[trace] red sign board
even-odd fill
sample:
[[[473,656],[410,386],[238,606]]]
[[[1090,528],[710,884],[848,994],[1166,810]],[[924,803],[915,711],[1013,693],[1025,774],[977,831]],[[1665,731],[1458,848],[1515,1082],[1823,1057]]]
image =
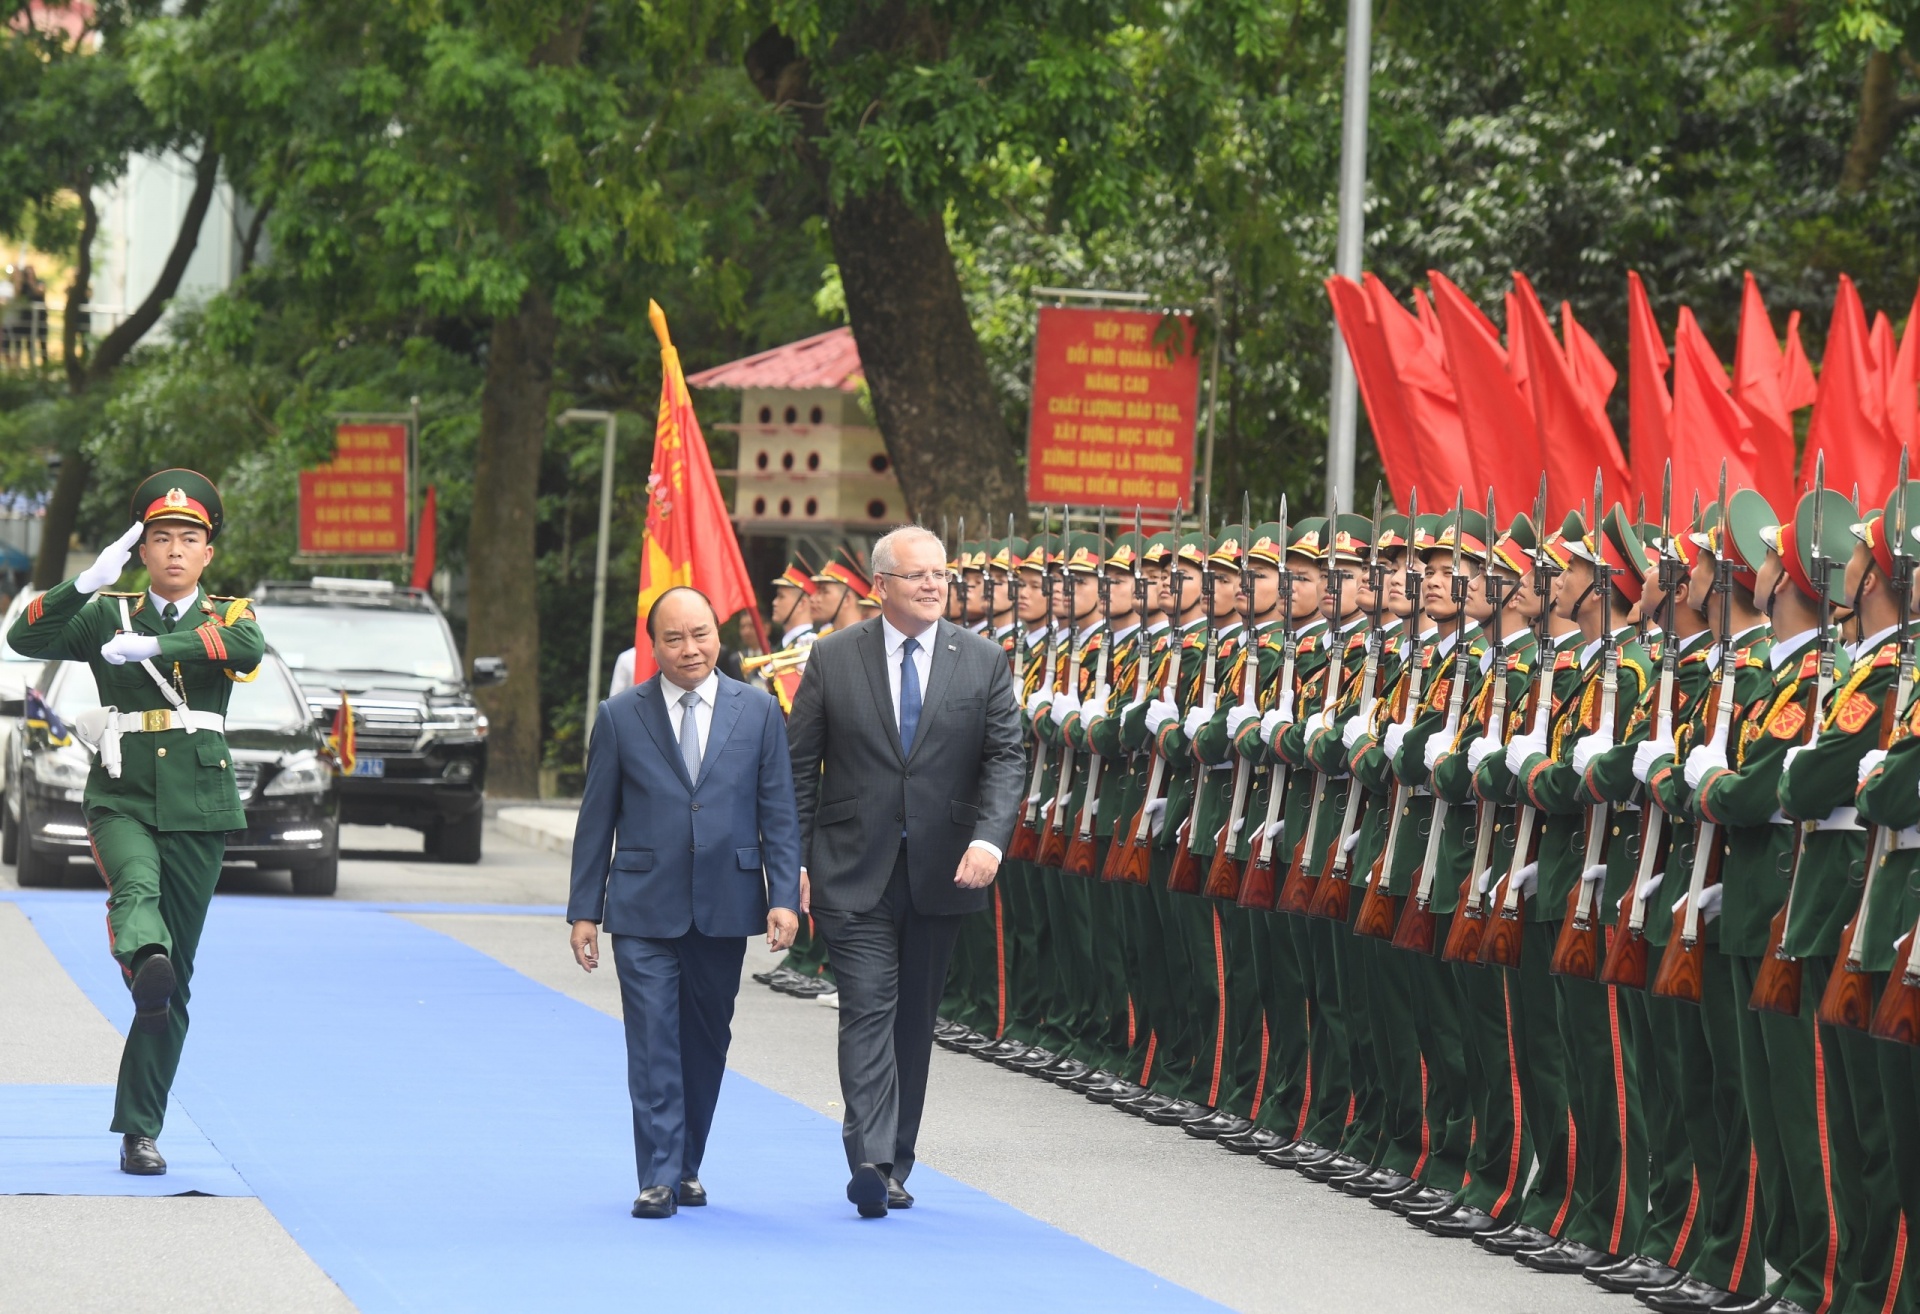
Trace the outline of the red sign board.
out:
[[[1190,495],[1193,479],[1195,420],[1199,373],[1191,318],[1150,312],[1046,307],[1039,311],[1028,455],[1028,499],[1032,503],[1170,509]]]
[[[300,473],[299,551],[305,555],[375,556],[405,557],[409,551],[407,515],[407,428],[406,424],[352,423],[337,426],[335,459],[328,465]]]

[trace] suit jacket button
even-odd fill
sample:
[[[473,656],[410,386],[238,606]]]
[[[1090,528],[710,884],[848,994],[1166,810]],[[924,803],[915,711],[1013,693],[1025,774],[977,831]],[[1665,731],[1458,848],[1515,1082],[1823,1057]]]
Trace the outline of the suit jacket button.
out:
[[[699,811],[701,805],[696,802],[691,805],[691,809],[694,811]]]
[[[157,750],[157,756],[163,758],[166,756],[167,752],[166,748],[162,747]]]

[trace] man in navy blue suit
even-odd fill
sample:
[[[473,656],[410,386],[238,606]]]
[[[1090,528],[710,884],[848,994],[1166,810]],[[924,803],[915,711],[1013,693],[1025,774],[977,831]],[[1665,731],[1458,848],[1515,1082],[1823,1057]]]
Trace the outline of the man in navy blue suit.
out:
[[[790,946],[798,927],[800,849],[785,720],[772,696],[718,673],[719,620],[706,596],[689,587],[662,593],[646,619],[660,674],[599,704],[573,850],[568,916],[574,957],[590,973],[598,964],[600,926],[609,932],[623,1002],[639,1191],[631,1213],[642,1218],[670,1218],[679,1205],[705,1205],[707,1195],[698,1175],[725,1065],[747,937],[764,929],[772,951]]]

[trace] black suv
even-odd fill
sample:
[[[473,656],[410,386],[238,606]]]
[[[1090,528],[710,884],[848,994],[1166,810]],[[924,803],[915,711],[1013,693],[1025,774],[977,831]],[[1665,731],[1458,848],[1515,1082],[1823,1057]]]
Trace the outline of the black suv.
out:
[[[296,894],[326,896],[336,893],[339,861],[335,779],[331,765],[322,755],[325,741],[312,722],[299,687],[284,664],[269,650],[255,679],[233,686],[226,718],[226,739],[233,756],[234,778],[246,815],[246,831],[229,835],[225,856],[228,861],[251,861],[261,869],[289,869]],[[9,788],[0,818],[0,860],[15,864],[17,881],[22,887],[55,883],[72,858],[87,856],[90,846],[81,802],[93,759],[68,733],[56,742],[48,728],[21,723],[10,739]],[[79,713],[100,705],[92,670],[84,662],[46,662],[33,683],[66,728]]]
[[[352,774],[338,780],[342,822],[374,825],[391,824],[423,831],[427,852],[445,862],[474,863],[481,857],[488,718],[477,708],[449,627],[428,593],[379,581],[316,577],[304,582],[265,581],[252,596],[262,631],[302,684],[316,727],[330,732],[344,690],[353,708],[356,763]],[[490,685],[506,680],[504,660],[482,657],[473,662],[473,685]]]

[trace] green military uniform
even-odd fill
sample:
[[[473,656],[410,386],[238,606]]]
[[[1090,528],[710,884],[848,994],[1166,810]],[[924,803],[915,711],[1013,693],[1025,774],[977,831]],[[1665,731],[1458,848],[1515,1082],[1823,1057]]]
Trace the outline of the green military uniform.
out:
[[[97,863],[108,886],[108,927],[113,953],[139,1003],[142,978],[171,967],[172,990],[137,1018],[123,1051],[112,1129],[130,1137],[157,1138],[185,1038],[195,953],[221,867],[226,833],[247,825],[222,727],[233,682],[252,678],[266,647],[248,599],[210,597],[203,591],[165,609],[147,594],[86,593],[69,580],[33,600],[13,626],[7,640],[22,656],[87,662],[94,674],[103,707],[117,710],[123,724],[109,728],[85,789],[84,810]],[[222,523],[221,497],[209,480],[189,470],[165,470],[148,478],[133,495],[133,519],[151,527],[163,524],[198,526],[212,542]],[[151,662],[107,660],[101,650],[122,633],[151,637]],[[120,768],[117,777],[108,770],[116,734]],[[156,683],[153,671],[164,679],[173,698]]]

